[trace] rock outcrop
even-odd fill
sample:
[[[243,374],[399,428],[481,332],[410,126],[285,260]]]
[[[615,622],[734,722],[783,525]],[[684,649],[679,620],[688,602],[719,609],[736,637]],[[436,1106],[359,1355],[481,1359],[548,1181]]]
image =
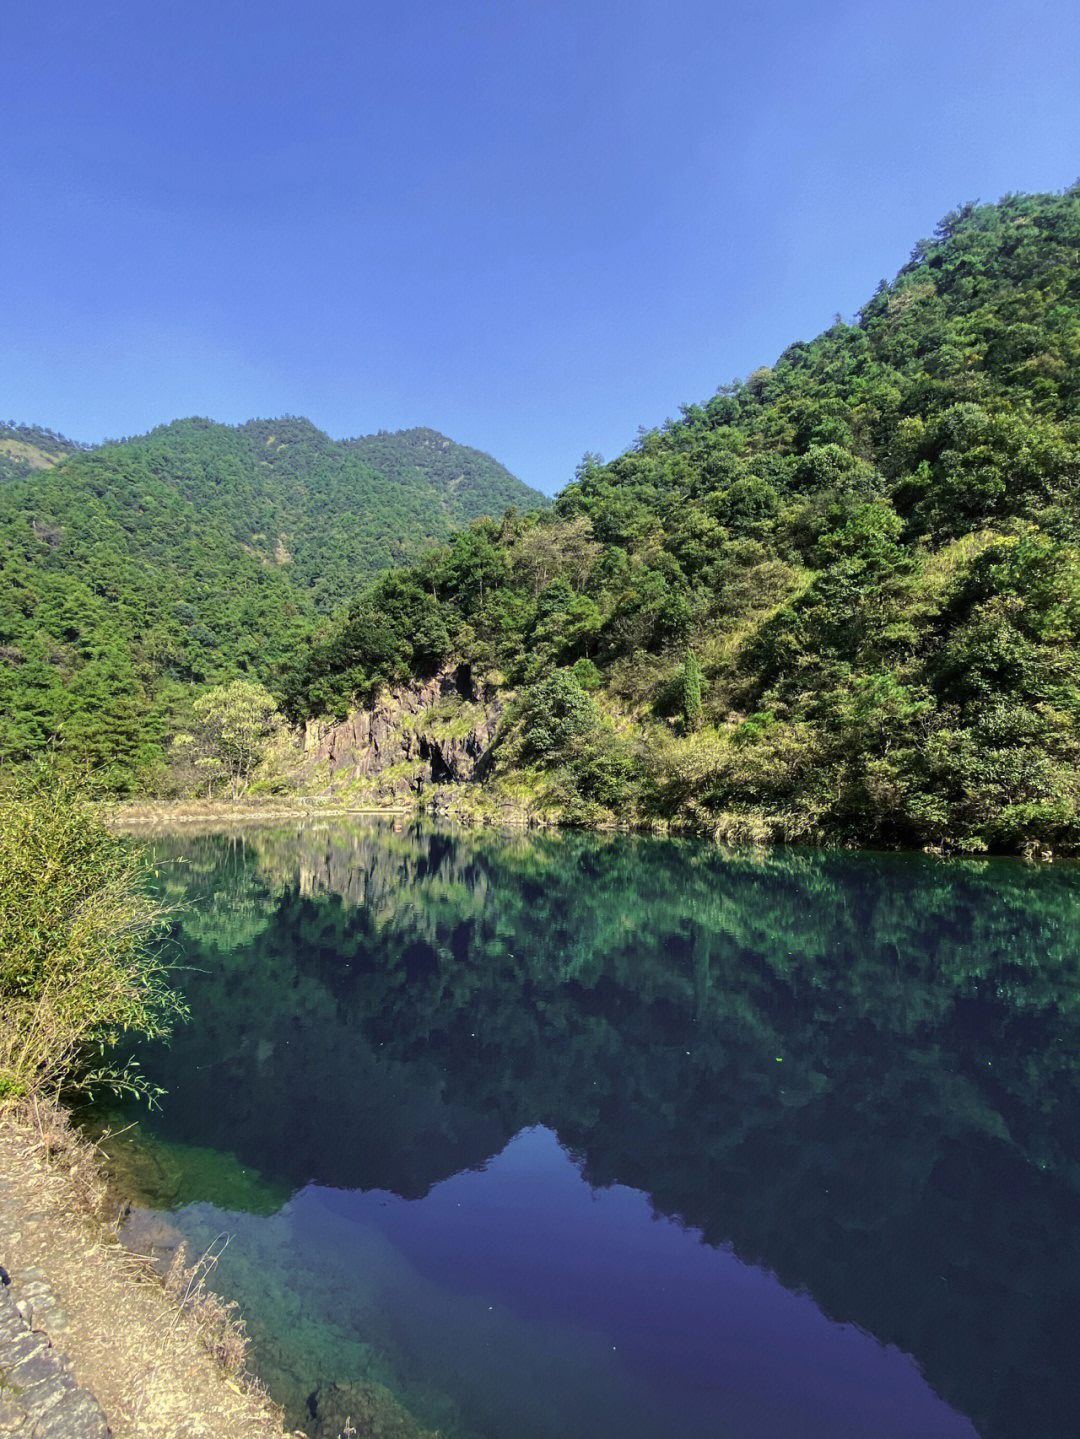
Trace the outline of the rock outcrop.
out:
[[[370,707],[353,711],[342,721],[309,721],[305,729],[302,777],[309,783],[326,774],[331,791],[348,786],[370,787],[380,799],[434,785],[461,783],[472,778],[492,743],[503,708],[492,690],[476,682],[468,665],[451,661],[429,679],[381,689]]]

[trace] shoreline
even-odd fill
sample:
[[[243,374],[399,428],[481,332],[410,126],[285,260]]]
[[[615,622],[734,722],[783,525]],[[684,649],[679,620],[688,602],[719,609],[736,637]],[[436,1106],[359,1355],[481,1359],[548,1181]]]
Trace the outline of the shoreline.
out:
[[[758,834],[729,835],[721,822],[713,830],[669,820],[637,823],[599,822],[568,822],[557,816],[530,814],[524,810],[480,811],[462,807],[424,804],[421,799],[383,806],[349,804],[326,799],[311,798],[274,803],[219,800],[138,800],[101,802],[109,827],[134,833],[159,828],[202,825],[208,828],[231,825],[304,822],[356,818],[402,821],[421,817],[470,829],[479,828],[638,835],[687,840],[696,839],[722,848],[773,849],[803,849],[843,853],[920,854],[939,859],[970,860],[1008,859],[1022,863],[1080,865],[1080,854],[1054,851],[1042,845],[1032,847],[1026,852],[994,849],[970,851],[934,845],[912,848],[861,844],[824,836],[789,838]]]
[[[36,1424],[32,1403],[37,1384],[14,1366],[16,1352],[34,1350],[37,1364],[65,1377],[51,1381],[72,1392],[71,1427],[41,1431],[74,1438],[111,1434],[116,1439],[291,1439],[279,1407],[270,1401],[245,1366],[245,1339],[229,1308],[199,1285],[170,1284],[119,1238],[118,1225],[108,1221],[109,1192],[100,1156],[58,1105],[0,1109],[0,1264],[10,1279],[3,1286],[21,1322],[21,1336],[0,1345],[0,1405],[9,1404],[8,1427]]]
[[[205,1286],[213,1264],[204,1256],[191,1264],[182,1240],[166,1268],[155,1260],[155,1244],[128,1243],[120,1223],[132,1213],[147,1216],[145,1239],[163,1227],[118,1160],[89,1138],[61,1105],[0,1106],[0,1433],[14,1426],[36,1435],[39,1413],[46,1439],[230,1439],[434,1439],[382,1384],[362,1378],[319,1384],[311,1395],[309,1429],[291,1429],[283,1406],[268,1396],[253,1365],[238,1308]],[[29,1353],[37,1368],[31,1379],[14,1367]]]
[[[418,806],[377,807],[319,803],[270,805],[264,803],[245,805],[240,801],[140,801],[106,802],[104,806],[112,823],[122,828],[163,823],[176,824],[241,821],[265,821],[305,819],[342,818],[350,815],[400,818],[420,813]]]

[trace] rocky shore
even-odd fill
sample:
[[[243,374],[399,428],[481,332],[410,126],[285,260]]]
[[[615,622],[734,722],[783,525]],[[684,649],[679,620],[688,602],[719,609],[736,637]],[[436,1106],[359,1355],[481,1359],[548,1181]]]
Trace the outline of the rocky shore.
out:
[[[359,1380],[316,1384],[294,1431],[245,1368],[245,1341],[229,1307],[199,1284],[185,1283],[194,1271],[176,1264],[176,1243],[155,1244],[166,1227],[146,1211],[147,1225],[127,1223],[121,1243],[120,1218],[131,1209],[126,1197],[106,1179],[102,1153],[82,1138],[59,1108],[0,1112],[0,1435],[26,1439],[316,1439],[438,1439],[418,1424],[382,1384]]]
[[[30,1439],[106,1439],[110,1432],[105,1416],[95,1396],[73,1378],[68,1357],[55,1349],[48,1329],[62,1327],[65,1320],[44,1277],[32,1267],[24,1271],[15,1285],[8,1271],[0,1265],[0,1432],[23,1435]]]
[[[0,1433],[23,1439],[253,1439],[284,1439],[281,1414],[242,1373],[225,1366],[204,1344],[196,1326],[142,1261],[119,1244],[108,1221],[106,1193],[90,1148],[72,1133],[60,1111],[38,1112],[35,1119],[0,1111]]]

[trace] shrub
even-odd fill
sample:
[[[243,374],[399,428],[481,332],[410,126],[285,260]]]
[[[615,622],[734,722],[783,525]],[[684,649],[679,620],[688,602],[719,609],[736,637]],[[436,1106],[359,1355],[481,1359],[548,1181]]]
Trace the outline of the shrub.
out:
[[[572,674],[565,670],[558,670],[529,690],[523,708],[523,736],[525,754],[542,762],[549,762],[562,753],[570,741],[598,729],[600,722],[600,715],[594,700],[580,686]]]
[[[576,661],[571,670],[574,679],[581,689],[588,691],[600,689],[603,684],[603,678],[599,669],[593,661],[585,656]]]
[[[0,797],[0,1097],[99,1085],[151,1095],[132,1062],[119,1066],[107,1060],[106,1050],[125,1030],[158,1037],[185,1013],[182,1001],[168,986],[165,966],[152,943],[162,924],[162,911],[149,894],[147,864],[137,847],[107,830],[84,789],[72,780],[45,773],[22,795]]]

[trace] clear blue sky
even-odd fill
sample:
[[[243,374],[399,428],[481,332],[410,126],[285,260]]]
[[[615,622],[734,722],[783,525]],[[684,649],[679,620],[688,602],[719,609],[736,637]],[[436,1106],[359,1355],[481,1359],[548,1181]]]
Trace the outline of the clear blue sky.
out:
[[[336,437],[426,423],[491,452],[527,481],[551,492],[566,482],[585,449],[613,456],[649,427],[857,309],[949,208],[964,200],[1069,186],[1080,173],[1080,10],[1074,0],[700,3],[696,0],[440,0],[125,3],[30,1],[7,6],[0,45],[1,277],[0,412],[95,442],[196,412],[229,422],[287,412],[307,415]]]

